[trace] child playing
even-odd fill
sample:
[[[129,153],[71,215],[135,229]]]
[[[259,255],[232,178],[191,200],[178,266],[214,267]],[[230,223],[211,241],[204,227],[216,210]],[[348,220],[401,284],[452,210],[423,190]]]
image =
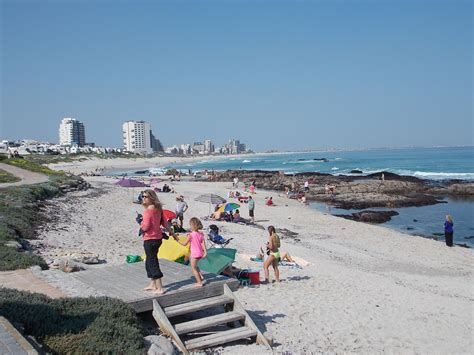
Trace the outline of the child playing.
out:
[[[192,232],[188,234],[188,240],[183,242],[177,241],[181,244],[185,246],[190,244],[190,262],[193,274],[196,280],[196,287],[202,287],[204,283],[203,281],[203,277],[198,266],[197,265],[200,259],[207,257],[207,252],[205,244],[204,234],[200,231],[203,227],[201,222],[197,217],[192,217],[189,222]]]

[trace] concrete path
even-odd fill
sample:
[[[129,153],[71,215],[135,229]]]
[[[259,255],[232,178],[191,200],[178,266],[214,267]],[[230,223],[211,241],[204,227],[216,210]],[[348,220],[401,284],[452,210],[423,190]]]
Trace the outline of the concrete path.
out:
[[[66,294],[36,276],[29,270],[21,269],[22,270],[6,271],[0,272],[0,287],[10,288],[25,291],[40,293],[44,294],[52,298],[57,298],[66,297]]]
[[[21,181],[9,183],[0,183],[0,188],[14,186],[18,186],[30,184],[34,184],[46,182],[49,180],[48,176],[40,173],[31,172],[17,167],[2,163],[0,163],[0,169],[8,172],[16,176],[21,179]]]

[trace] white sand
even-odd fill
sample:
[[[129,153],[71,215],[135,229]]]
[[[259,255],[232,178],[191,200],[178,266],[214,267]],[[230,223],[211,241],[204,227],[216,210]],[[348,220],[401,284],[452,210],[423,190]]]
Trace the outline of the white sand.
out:
[[[262,331],[274,338],[274,351],[292,353],[382,353],[437,353],[456,354],[473,352],[473,250],[458,247],[448,248],[444,243],[403,234],[378,226],[354,222],[323,214],[293,200],[289,200],[274,193],[258,191],[256,198],[256,223],[266,227],[271,224],[297,232],[299,241],[282,237],[282,249],[310,263],[301,269],[280,267],[282,283],[240,288],[236,294]],[[41,234],[40,241],[46,245],[45,256],[52,257],[63,249],[76,249],[96,253],[110,264],[123,264],[126,254],[142,254],[142,243],[137,234],[135,211],[141,211],[141,206],[132,204],[132,191],[111,184],[111,179],[100,177],[86,178],[95,186],[108,192],[95,197],[96,190],[74,193],[54,201],[51,210],[60,218],[59,222]],[[234,238],[230,245],[240,251],[235,266],[261,268],[261,263],[249,261],[248,255],[255,255],[267,239],[266,231],[255,227],[222,222],[217,222],[224,236]],[[209,205],[193,201],[200,194],[210,192],[225,196],[231,187],[231,183],[188,182],[174,182],[177,192],[184,195],[190,206],[185,216],[186,225],[191,216],[203,217],[208,214]],[[255,345],[238,345],[220,349],[225,353],[265,353],[265,348]],[[174,209],[174,194],[159,194],[165,208]],[[273,195],[276,207],[264,207],[264,196]],[[241,211],[243,217],[248,217],[248,209],[244,205]],[[213,222],[204,221],[205,228]]]

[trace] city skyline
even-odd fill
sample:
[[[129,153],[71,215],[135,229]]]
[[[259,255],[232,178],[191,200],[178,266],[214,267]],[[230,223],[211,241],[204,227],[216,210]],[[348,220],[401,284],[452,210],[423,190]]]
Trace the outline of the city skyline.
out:
[[[256,151],[279,150],[303,150],[323,148],[372,148],[379,147],[473,145],[472,86],[472,3],[468,1],[427,1],[374,3],[370,1],[338,2],[321,1],[293,3],[278,1],[269,5],[263,2],[231,2],[203,1],[198,4],[190,2],[85,3],[15,2],[6,0],[1,3],[2,30],[1,40],[2,64],[0,138],[10,140],[25,138],[54,141],[57,134],[57,120],[63,117],[76,117],[87,125],[87,140],[105,146],[121,147],[121,124],[128,120],[144,120],[151,123],[164,146],[193,142],[213,135],[216,145],[222,145],[231,137],[239,137]]]

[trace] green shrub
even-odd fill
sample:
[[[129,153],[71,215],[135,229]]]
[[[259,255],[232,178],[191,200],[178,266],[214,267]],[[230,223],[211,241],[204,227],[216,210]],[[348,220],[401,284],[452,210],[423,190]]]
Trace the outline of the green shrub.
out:
[[[105,297],[93,298],[74,298],[52,299],[43,295],[8,289],[0,288],[0,313],[14,323],[20,323],[24,328],[25,333],[33,336],[51,352],[59,354],[112,353],[132,354],[144,353],[143,330],[132,308],[120,300]]]
[[[4,170],[0,169],[0,183],[4,183],[15,182],[22,180],[21,179],[15,176]]]
[[[44,269],[48,269],[46,262],[40,256],[36,255],[29,251],[19,251],[14,248],[0,245],[0,271],[4,271],[20,269],[25,269],[37,265]]]
[[[36,228],[44,222],[43,217],[39,212],[39,205],[38,201],[49,199],[61,195],[62,193],[58,186],[65,185],[76,185],[82,179],[79,177],[72,176],[60,175],[52,175],[49,182],[41,184],[19,186],[2,189],[0,191],[0,247],[0,270],[11,270],[29,267],[33,265],[39,265],[44,269],[46,266],[44,260],[40,257],[29,252],[21,251],[3,247],[5,241],[14,240],[19,242],[23,239],[31,239],[35,238]]]
[[[42,173],[48,175],[59,175],[63,174],[63,172],[59,172],[52,170],[45,166],[41,165],[29,160],[26,158],[17,158],[13,159],[9,159],[5,161],[4,162],[10,165],[30,171],[35,172]]]

